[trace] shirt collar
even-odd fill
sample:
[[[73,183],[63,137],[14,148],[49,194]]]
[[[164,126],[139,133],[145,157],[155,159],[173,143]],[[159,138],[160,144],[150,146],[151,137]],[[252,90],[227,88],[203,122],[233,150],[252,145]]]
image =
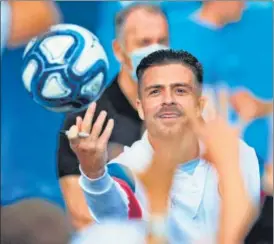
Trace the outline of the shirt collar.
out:
[[[193,174],[198,165],[200,165],[204,163],[204,162],[200,157],[195,159],[194,159],[190,161],[184,163],[179,166],[179,170],[180,170],[191,175]],[[146,129],[141,139],[143,142],[145,146],[149,151],[151,154],[151,156],[154,152],[154,150],[148,139],[148,132]]]

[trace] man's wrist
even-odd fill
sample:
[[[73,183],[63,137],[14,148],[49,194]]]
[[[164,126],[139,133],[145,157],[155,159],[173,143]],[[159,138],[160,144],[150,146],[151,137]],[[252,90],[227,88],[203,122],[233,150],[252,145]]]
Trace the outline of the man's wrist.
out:
[[[91,169],[93,170],[87,169],[85,169],[85,168],[81,166],[80,169],[81,167],[81,172],[87,177],[90,179],[97,179],[103,176],[105,172],[105,167],[101,167],[97,169]]]
[[[163,241],[167,240],[168,238],[168,231],[167,222],[167,218],[165,214],[155,214],[155,213],[150,216],[150,217],[148,225],[148,234],[155,238],[159,239]]]
[[[85,174],[80,166],[79,168],[81,173],[81,176],[79,180],[80,185],[84,191],[89,193],[96,194],[101,194],[107,191],[112,186],[113,182],[112,178],[111,177],[108,173],[108,171],[106,168],[103,175],[97,178],[93,178],[93,179],[90,178]]]
[[[105,172],[105,168],[103,168],[105,167],[101,168],[97,170],[94,172],[94,171],[86,173],[86,176],[91,179],[95,179],[99,178],[103,176]]]
[[[218,174],[223,174],[228,175],[231,173],[233,176],[234,172],[235,172],[239,171],[240,167],[239,161],[239,157],[238,156],[236,157],[227,156],[225,157],[220,157],[213,160],[215,161],[211,162],[215,165],[216,171],[217,169]]]

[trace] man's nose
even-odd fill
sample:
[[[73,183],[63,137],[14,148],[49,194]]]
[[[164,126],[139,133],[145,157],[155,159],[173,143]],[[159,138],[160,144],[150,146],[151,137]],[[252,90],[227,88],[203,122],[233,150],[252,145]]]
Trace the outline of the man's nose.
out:
[[[166,91],[164,94],[163,99],[163,103],[166,104],[170,104],[174,103],[174,99],[173,95],[170,91]]]

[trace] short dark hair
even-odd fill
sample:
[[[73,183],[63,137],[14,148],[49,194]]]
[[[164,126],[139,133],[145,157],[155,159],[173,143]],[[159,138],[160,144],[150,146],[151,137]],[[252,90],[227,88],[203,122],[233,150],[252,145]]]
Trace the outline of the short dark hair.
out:
[[[155,4],[151,3],[152,4],[146,3],[133,3],[127,7],[124,8],[116,14],[115,19],[115,29],[116,37],[120,37],[122,36],[123,28],[127,19],[127,18],[133,11],[137,10],[142,9],[152,14],[158,14],[162,16],[163,16],[163,18],[167,19],[167,17],[165,13],[160,7]]]
[[[177,51],[170,49],[165,49],[157,51],[156,51],[143,58],[137,68],[136,73],[138,79],[139,89],[140,92],[140,86],[144,72],[149,68],[154,66],[170,64],[181,64],[190,68],[194,74],[196,78],[197,83],[201,86],[203,82],[203,69],[202,65],[197,58],[190,53],[186,51],[180,50],[181,51]]]

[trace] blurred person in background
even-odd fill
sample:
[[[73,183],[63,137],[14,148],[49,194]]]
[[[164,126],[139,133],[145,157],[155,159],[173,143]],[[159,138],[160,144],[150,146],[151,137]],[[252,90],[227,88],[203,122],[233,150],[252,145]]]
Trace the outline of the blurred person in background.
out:
[[[201,93],[201,87],[203,80],[203,69],[197,59],[187,52],[175,52],[171,50],[161,50],[151,54],[142,60],[137,69],[139,92],[139,98],[137,104],[139,115],[145,122],[147,129],[141,140],[134,143],[130,148],[126,147],[123,153],[111,161],[105,166],[107,160],[105,156],[107,145],[115,120],[109,119],[103,133],[101,131],[107,115],[105,111],[101,111],[99,117],[94,120],[96,107],[94,103],[88,109],[83,119],[77,117],[76,124],[71,127],[68,133],[72,149],[76,154],[81,166],[81,173],[80,184],[83,190],[92,215],[95,220],[100,222],[108,218],[122,219],[137,218],[147,219],[148,215],[147,203],[141,186],[134,175],[130,177],[113,175],[110,169],[112,165],[120,165],[121,169],[127,172],[141,173],[149,167],[155,151],[162,151],[169,147],[174,138],[179,136],[180,140],[177,161],[180,161],[180,165],[176,170],[171,192],[169,196],[168,223],[170,234],[177,240],[188,242],[199,240],[207,236],[214,238],[217,233],[220,207],[220,201],[223,196],[222,182],[218,180],[218,175],[211,163],[200,158],[201,152],[200,144],[195,133],[187,128],[188,121],[185,115],[185,109],[191,110],[200,119],[205,101]],[[258,207],[260,195],[260,187],[258,163],[255,151],[242,141],[238,141],[239,151],[239,158],[235,158],[240,164],[240,170],[253,207]],[[80,131],[91,135],[87,138],[81,138],[77,136]],[[95,121],[92,127],[91,122]]]
[[[49,167],[40,162],[44,169],[35,170],[36,161],[41,159],[41,155],[35,147],[36,143],[32,143],[33,136],[30,136],[30,130],[35,129],[40,138],[44,134],[39,132],[39,126],[42,131],[46,131],[37,120],[39,108],[35,107],[36,105],[29,101],[29,97],[22,85],[22,56],[24,45],[28,43],[31,39],[48,31],[51,26],[59,23],[61,15],[59,9],[54,1],[15,1],[3,0],[1,3],[1,105],[1,112],[3,116],[1,120],[1,138],[2,142],[1,149],[1,205],[8,205],[24,197],[34,196],[37,197],[42,192],[49,197],[60,202],[60,197],[56,196],[59,189],[56,181],[52,184],[40,183],[44,180],[52,182],[53,176],[45,173],[46,177],[42,180],[41,172],[50,172]],[[17,122],[24,125],[26,135],[21,134],[22,137],[27,138],[27,143],[18,142],[16,128],[18,128]],[[40,125],[36,128],[28,119],[35,116],[35,122]],[[50,125],[55,120],[53,115],[48,121],[47,126],[52,128],[56,128]],[[48,147],[43,142],[40,149],[44,154]],[[43,159],[48,163],[47,155]],[[15,155],[12,148],[17,148]],[[42,114],[43,120],[46,114]],[[48,140],[44,137],[44,142]],[[36,152],[38,156],[38,160],[35,154]],[[29,181],[31,183],[26,185]]]
[[[156,5],[140,4],[135,4],[125,8],[117,14],[115,22],[116,38],[113,42],[113,50],[117,59],[121,64],[121,69],[118,75],[114,79],[97,103],[98,111],[106,111],[110,117],[114,118],[116,124],[108,146],[108,156],[110,160],[122,152],[125,145],[129,146],[141,137],[142,131],[142,121],[138,116],[136,109],[135,101],[137,97],[137,86],[136,67],[142,58],[152,52],[167,47],[169,43],[168,24],[165,16],[161,9]],[[58,168],[61,188],[69,211],[71,215],[75,228],[81,228],[87,225],[91,220],[82,191],[78,183],[80,174],[78,161],[76,156],[70,147],[66,136],[60,135],[59,139],[58,160]],[[68,114],[63,125],[63,130],[68,130],[75,122],[77,116],[83,116],[86,111],[77,113]],[[99,117],[97,112],[95,118]],[[112,170],[117,171],[114,167]]]
[[[270,135],[269,152],[269,156],[267,160],[265,165],[265,169],[263,173],[263,188],[266,193],[273,196],[273,101],[267,101],[261,100],[255,97],[250,92],[246,91],[239,91],[234,93],[230,99],[233,106],[240,116],[243,121],[249,122],[257,118],[268,116],[269,117],[270,131],[271,131]]]
[[[67,244],[71,237],[71,233],[72,229],[67,218],[62,209],[44,200],[38,199],[25,199],[1,208],[1,243],[4,244]]]
[[[244,89],[265,100],[273,100],[273,92],[272,69],[273,65],[272,56],[273,50],[272,46],[273,36],[272,26],[273,20],[272,7],[273,3],[268,3],[263,7],[259,7],[252,4],[247,1],[204,1],[199,9],[193,13],[187,18],[179,18],[170,22],[170,36],[172,49],[183,49],[195,54],[204,66],[204,95],[210,98],[209,106],[218,106],[215,100],[219,89],[225,87],[230,95],[236,97],[239,89]],[[267,150],[273,146],[271,135],[272,120],[269,128],[269,120],[267,114],[271,109],[272,104],[255,102],[251,99],[245,102],[243,97],[238,104],[242,105],[240,110],[232,103],[227,111],[226,116],[231,123],[241,126],[241,135],[250,146],[254,147],[259,160],[260,172],[263,188],[272,195],[273,177],[273,165],[270,160],[269,155],[273,149]],[[271,241],[273,234],[272,230],[273,214],[273,197],[267,197],[260,218],[251,232],[247,239],[247,243],[256,243],[256,241]],[[183,38],[177,38],[181,33],[180,29],[186,33]],[[249,113],[247,119],[245,113]]]
[[[32,38],[45,32],[50,26],[59,23],[59,14],[53,2],[49,1],[1,1],[1,53],[6,44],[9,47],[14,47],[25,44]]]
[[[221,37],[221,30],[231,23],[239,21],[243,11],[244,5],[244,1],[207,1],[202,3],[201,7],[186,18],[179,18],[170,22],[171,42],[172,48],[177,49],[182,49],[190,52],[198,58],[204,66],[204,75],[205,87],[209,84],[213,83],[214,86],[220,77],[216,77],[216,68],[219,67],[220,57],[222,45],[223,45]],[[177,38],[183,31],[185,32],[184,38]]]
[[[166,13],[168,20],[180,18],[185,17],[196,9],[201,5],[200,1],[153,1],[142,1],[99,1],[93,3],[91,2],[83,2],[67,3],[66,1],[64,5],[70,5],[70,8],[74,10],[80,5],[83,6],[81,12],[81,18],[80,25],[86,27],[96,34],[104,48],[107,54],[111,66],[109,69],[109,80],[111,81],[117,74],[120,70],[121,64],[117,59],[114,54],[112,44],[112,40],[116,38],[115,29],[115,25],[113,24],[113,20],[118,12],[133,5],[140,4],[151,4],[159,6],[162,10]],[[72,10],[65,16],[70,15],[74,15]],[[93,16],[92,21],[89,16],[91,15]],[[63,3],[58,2],[61,6]]]
[[[270,118],[270,125],[271,131],[270,140],[269,155],[268,159],[265,164],[264,169],[262,180],[262,186],[263,190],[266,195],[263,200],[263,204],[260,215],[257,221],[250,232],[246,240],[245,244],[262,243],[273,243],[273,101],[267,101],[261,100],[255,97],[250,92],[243,90],[238,91],[230,98],[232,105],[239,114],[242,120],[248,122],[260,117],[269,116]]]
[[[273,99],[272,66],[272,42],[273,38],[272,25],[272,3],[264,6],[266,7],[259,7],[246,1],[204,1],[199,9],[186,18],[179,18],[170,22],[170,31],[171,47],[175,49],[182,49],[194,54],[203,63],[205,70],[205,79],[204,94],[209,97],[211,101],[209,104],[217,106],[215,101],[216,97],[216,93],[219,87],[226,87],[228,93],[233,94],[240,86],[250,91],[258,97],[265,99]],[[267,160],[267,153],[268,123],[266,118],[261,118],[253,121],[249,124],[244,125],[243,136],[245,140],[250,146],[254,147],[259,158],[260,169]],[[237,124],[242,122],[231,105],[226,115],[230,122]],[[178,38],[182,32],[185,33],[184,38]],[[258,85],[261,81],[265,85]]]
[[[241,90],[236,92],[232,95],[230,99],[232,104],[235,108],[243,120],[248,121],[254,120],[254,119],[262,117],[269,116],[273,114],[273,100],[271,101],[267,101],[259,99],[249,92],[245,90]]]

